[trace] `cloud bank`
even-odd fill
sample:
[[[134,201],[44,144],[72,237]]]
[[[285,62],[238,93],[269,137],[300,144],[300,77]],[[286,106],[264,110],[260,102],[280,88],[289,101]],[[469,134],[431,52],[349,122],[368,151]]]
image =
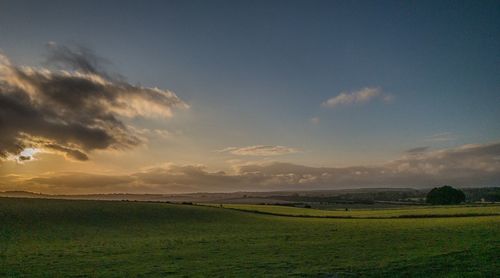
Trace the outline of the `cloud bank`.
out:
[[[277,146],[269,145],[253,145],[255,146],[237,147],[230,147],[217,151],[220,152],[225,152],[230,153],[234,155],[249,156],[275,156],[282,155],[291,154],[299,152],[299,150],[294,148],[283,146],[275,145]]]
[[[338,106],[347,105],[359,104],[366,103],[372,101],[376,99],[380,99],[387,102],[392,100],[392,96],[388,94],[382,92],[380,88],[367,87],[360,90],[352,92],[343,92],[338,95],[327,100],[322,103],[322,106],[333,108]]]
[[[30,190],[51,193],[139,192],[162,193],[239,191],[296,190],[329,189],[369,187],[411,187],[415,188],[449,184],[455,186],[500,186],[500,142],[488,144],[465,145],[457,148],[430,151],[426,149],[405,153],[398,159],[376,166],[356,166],[339,168],[331,167],[312,167],[287,163],[276,162],[261,164],[257,163],[238,166],[236,173],[211,172],[201,165],[178,165],[170,164],[163,167],[155,167],[131,174],[110,176],[75,173],[61,173],[53,175],[46,175],[28,179],[12,176],[0,177],[0,190]]]
[[[94,150],[115,149],[125,149],[141,144],[140,137],[124,124],[123,119],[137,117],[152,117],[169,118],[174,108],[188,107],[176,94],[171,91],[134,85],[120,79],[111,78],[101,67],[101,59],[88,49],[77,47],[73,49],[50,43],[47,65],[58,66],[58,69],[48,68],[21,67],[12,64],[6,56],[0,54],[0,161],[17,156],[26,148],[38,148],[48,152],[60,153],[71,159],[82,161],[89,159],[88,153]]]

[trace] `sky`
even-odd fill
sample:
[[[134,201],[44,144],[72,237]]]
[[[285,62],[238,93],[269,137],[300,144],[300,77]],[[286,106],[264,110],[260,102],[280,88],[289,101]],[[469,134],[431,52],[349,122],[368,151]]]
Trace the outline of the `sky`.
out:
[[[331,189],[361,187],[430,187],[447,183],[458,186],[499,186],[500,179],[500,3],[496,1],[120,1],[0,1],[0,190],[21,190],[67,194],[120,192],[155,193]]]

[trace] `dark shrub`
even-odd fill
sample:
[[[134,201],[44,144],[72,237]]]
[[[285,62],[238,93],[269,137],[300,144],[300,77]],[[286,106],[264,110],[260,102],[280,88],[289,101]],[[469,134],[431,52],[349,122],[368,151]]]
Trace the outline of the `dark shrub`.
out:
[[[460,190],[454,188],[450,186],[444,186],[432,189],[427,195],[426,202],[435,205],[442,205],[459,204],[465,201],[465,194]]]

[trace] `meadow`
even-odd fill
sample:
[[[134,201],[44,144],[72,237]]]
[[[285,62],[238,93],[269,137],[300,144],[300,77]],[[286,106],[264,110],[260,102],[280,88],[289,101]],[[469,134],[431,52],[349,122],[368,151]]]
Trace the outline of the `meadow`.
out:
[[[221,277],[444,277],[498,277],[500,246],[500,216],[476,216],[480,214],[497,214],[499,206],[404,209],[404,215],[423,214],[459,215],[470,213],[469,217],[357,219],[298,217],[281,216],[251,212],[260,209],[277,209],[273,207],[253,207],[241,212],[242,207],[225,208],[205,206],[139,202],[91,201],[0,198],[0,277],[65,277],[69,276],[92,277]],[[375,210],[374,215],[383,216],[390,212]],[[301,213],[317,210],[299,209]]]
[[[354,218],[367,219],[372,218],[376,219],[391,218],[417,218],[422,217],[426,218],[435,217],[460,217],[483,216],[500,216],[500,205],[471,205],[467,206],[463,205],[457,206],[409,206],[397,208],[369,209],[340,209],[330,210],[303,208],[290,206],[274,205],[229,204],[222,204],[223,208],[280,216],[312,217],[325,218]]]

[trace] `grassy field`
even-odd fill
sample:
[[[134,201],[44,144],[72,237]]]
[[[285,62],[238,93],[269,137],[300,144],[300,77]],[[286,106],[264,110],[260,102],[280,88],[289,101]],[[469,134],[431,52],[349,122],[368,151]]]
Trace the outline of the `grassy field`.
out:
[[[268,214],[274,215],[308,217],[355,218],[397,218],[438,217],[476,216],[492,216],[496,215],[500,216],[500,205],[485,205],[463,206],[418,206],[387,209],[363,209],[337,210],[326,210],[302,208],[286,206],[272,205],[257,205],[235,204],[222,204],[223,208]],[[214,206],[221,206],[219,205],[211,205]]]
[[[156,276],[212,277],[285,277],[357,277],[361,276],[388,277],[498,277],[500,246],[500,216],[398,219],[336,219],[285,217],[210,207],[153,203],[55,200],[0,198],[0,277],[58,277],[65,276],[119,277]],[[449,208],[461,212],[476,208]]]

